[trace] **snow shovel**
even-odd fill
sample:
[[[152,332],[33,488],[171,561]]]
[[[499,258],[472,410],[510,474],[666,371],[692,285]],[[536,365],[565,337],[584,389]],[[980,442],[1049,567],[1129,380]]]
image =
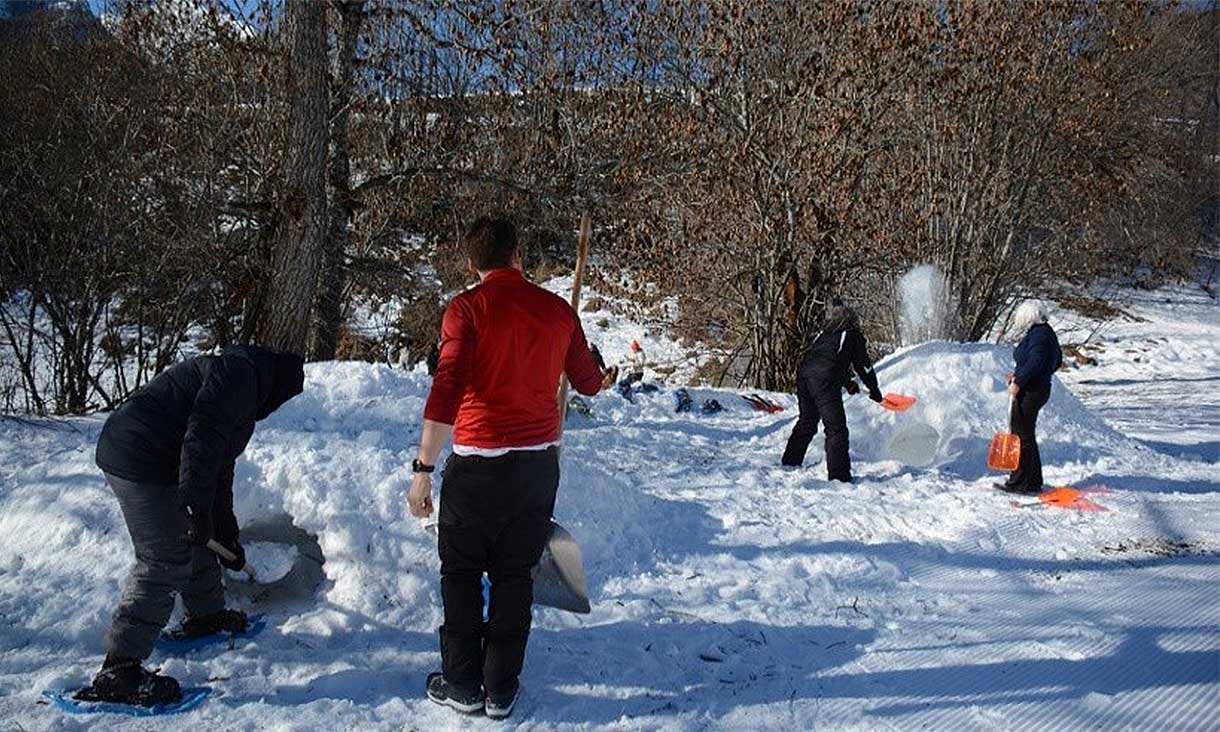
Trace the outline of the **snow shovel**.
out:
[[[564,527],[552,520],[550,533],[539,561],[532,569],[534,604],[555,608],[581,614],[589,614],[591,610],[581,550],[575,539]],[[424,529],[433,534],[438,534],[438,523],[427,522]]]
[[[591,609],[580,547],[570,533],[559,524],[552,520],[550,536],[538,563],[532,571],[534,603],[580,614],[589,614]]]
[[[532,571],[534,603],[582,614],[591,612],[586,579],[580,547],[568,531],[552,520],[550,534],[538,563]],[[587,209],[582,213],[577,244],[577,256],[570,302],[573,311],[578,312],[591,235],[591,212]],[[569,383],[565,373],[560,379],[558,398],[560,409],[559,431],[562,436]]]
[[[910,396],[887,391],[879,405],[890,411],[901,412],[908,410],[917,402],[917,398]]]
[[[1010,472],[1016,470],[1019,464],[1020,456],[1020,439],[1017,434],[1010,432],[999,432],[994,435],[989,448],[987,464],[993,470]],[[1010,401],[1009,418],[1009,429],[1011,429],[1013,414],[1015,407],[1015,397],[1011,397]]]
[[[227,561],[231,562],[236,560],[236,555],[214,539],[210,539],[207,543],[207,548]],[[250,582],[257,582],[257,577],[255,570],[247,561],[241,569],[248,577]]]

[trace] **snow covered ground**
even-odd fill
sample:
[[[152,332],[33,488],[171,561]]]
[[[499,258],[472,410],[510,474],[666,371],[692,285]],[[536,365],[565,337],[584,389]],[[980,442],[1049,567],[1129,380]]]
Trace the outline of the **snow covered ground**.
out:
[[[435,631],[441,617],[434,539],[402,506],[428,377],[350,362],[309,366],[306,391],[260,427],[238,471],[238,512],[243,525],[284,512],[320,538],[326,577],[315,604],[272,612],[269,630],[234,647],[152,659],[166,672],[215,692],[202,708],[179,716],[140,721],[109,715],[73,718],[39,703],[40,689],[85,683],[100,663],[102,635],[131,558],[120,514],[91,459],[101,417],[32,425],[0,422],[0,729],[313,730],[848,730],[1215,730],[1220,724],[1220,499],[1216,449],[1220,419],[1220,311],[1212,301],[1182,290],[1151,293],[1126,308],[1137,319],[1103,331],[1097,365],[1063,373],[1040,429],[1049,482],[1102,488],[1090,496],[1105,512],[1013,505],[984,466],[985,443],[1004,422],[1009,349],[988,345],[923,344],[892,355],[879,366],[882,388],[917,395],[921,402],[907,414],[886,413],[861,396],[848,399],[857,484],[827,484],[819,439],[802,470],[782,470],[777,462],[796,410],[793,396],[770,395],[789,409],[776,415],[755,412],[731,391],[691,389],[696,402],[715,397],[727,408],[718,414],[674,413],[670,389],[628,403],[612,392],[591,400],[594,417],[569,420],[558,517],[583,544],[594,608],[588,617],[537,608],[520,709],[506,724],[460,717],[421,698],[424,675],[438,666]],[[586,314],[586,327],[612,358],[639,330],[618,319],[601,328]],[[644,344],[651,354],[683,351],[654,337]]]

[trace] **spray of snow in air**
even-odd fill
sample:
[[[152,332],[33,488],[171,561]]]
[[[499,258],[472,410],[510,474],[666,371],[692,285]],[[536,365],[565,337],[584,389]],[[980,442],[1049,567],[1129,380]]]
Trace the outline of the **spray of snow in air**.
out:
[[[899,336],[903,345],[912,345],[934,339],[946,340],[952,338],[954,305],[947,281],[943,273],[933,265],[925,264],[914,267],[899,279],[897,290],[899,309]]]

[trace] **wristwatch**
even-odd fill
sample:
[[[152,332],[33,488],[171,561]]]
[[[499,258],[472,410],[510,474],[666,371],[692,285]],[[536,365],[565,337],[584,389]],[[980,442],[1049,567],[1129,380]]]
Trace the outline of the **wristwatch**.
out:
[[[412,472],[416,474],[421,473],[425,473],[429,474],[435,471],[435,466],[425,464],[418,459],[414,459],[412,463]]]

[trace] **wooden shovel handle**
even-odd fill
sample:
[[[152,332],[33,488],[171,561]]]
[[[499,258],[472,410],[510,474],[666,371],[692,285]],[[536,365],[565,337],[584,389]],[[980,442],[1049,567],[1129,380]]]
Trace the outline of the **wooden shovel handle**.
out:
[[[206,547],[222,558],[230,562],[236,561],[236,555],[223,545],[218,542],[214,539],[210,539],[207,543]],[[256,579],[256,572],[247,561],[242,567],[242,571],[247,574],[252,581]]]
[[[591,231],[591,213],[587,210],[582,213],[577,250],[577,256],[570,302],[573,309],[579,318],[579,307]],[[569,384],[566,374],[561,376],[557,397],[559,416],[559,429],[561,436],[563,431],[567,408],[567,399]]]

